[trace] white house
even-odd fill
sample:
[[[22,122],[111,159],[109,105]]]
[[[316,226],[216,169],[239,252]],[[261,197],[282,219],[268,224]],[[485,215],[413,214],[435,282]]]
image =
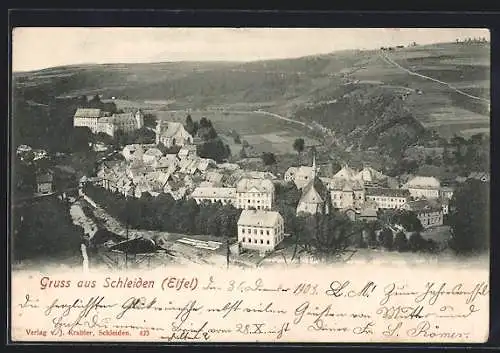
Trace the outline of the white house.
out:
[[[166,122],[158,119],[155,131],[156,135],[156,144],[161,143],[167,147],[188,145],[193,143],[193,139],[192,135],[187,132],[182,124],[177,122]]]
[[[274,250],[277,245],[284,239],[284,222],[282,217],[277,211],[249,210],[243,210],[238,221],[238,241],[243,249],[256,250],[264,253]]]
[[[270,210],[273,206],[275,194],[275,187],[271,180],[265,179],[257,179],[243,178],[236,183],[236,207],[242,209],[248,209],[252,208],[258,210]]]
[[[412,197],[417,198],[421,198],[436,199],[439,197],[440,189],[440,182],[437,178],[433,177],[416,176],[410,180],[404,185],[403,184],[402,189],[407,189]]]
[[[111,116],[100,109],[86,108],[78,108],[73,117],[74,127],[88,127],[93,134],[104,133],[113,137],[117,131],[129,132],[140,129],[144,126],[143,113],[139,110],[135,113],[124,113],[114,114]]]
[[[372,187],[368,187],[366,190],[366,201],[374,201],[377,205],[378,209],[398,209],[408,202],[410,198],[410,191],[403,189],[380,188]]]

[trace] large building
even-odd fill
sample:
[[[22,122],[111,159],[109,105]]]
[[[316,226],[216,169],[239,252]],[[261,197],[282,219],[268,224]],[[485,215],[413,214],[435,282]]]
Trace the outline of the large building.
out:
[[[216,202],[220,202],[225,205],[230,204],[234,205],[236,198],[236,188],[216,187],[203,187],[199,186],[192,192],[191,196],[196,202],[198,204],[205,202],[215,203]]]
[[[419,198],[438,199],[440,192],[440,182],[437,178],[433,177],[416,176],[403,185],[402,189],[407,189],[410,193],[413,198]]]
[[[186,131],[182,123],[174,122],[168,122],[160,120],[157,120],[157,123],[155,131],[156,135],[156,144],[162,143],[165,146],[169,148],[173,146],[182,146],[189,145],[193,143],[193,136]]]
[[[100,109],[88,108],[78,108],[73,117],[74,127],[88,127],[93,134],[104,133],[113,137],[117,131],[129,132],[140,129],[144,126],[144,118],[143,113],[139,110],[135,113],[130,113],[114,114],[111,116]]]
[[[373,187],[367,187],[365,193],[366,201],[374,201],[377,205],[377,209],[398,209],[408,202],[410,198],[410,194],[408,190],[402,189],[381,188]]]
[[[264,252],[272,251],[284,238],[284,222],[282,217],[279,213],[274,211],[252,210],[243,210],[238,221],[238,241],[241,245],[242,248]]]
[[[428,228],[443,225],[443,210],[441,205],[433,200],[421,199],[407,202],[402,208],[411,211],[415,213],[422,224],[423,228]]]
[[[363,182],[360,180],[351,180],[339,178],[335,178],[330,180],[328,187],[330,191],[332,207],[338,209],[345,209],[352,208],[357,209],[361,208],[365,200],[365,190]]]
[[[270,210],[273,207],[275,195],[275,187],[271,180],[265,179],[259,179],[243,178],[236,183],[236,207],[242,209]]]

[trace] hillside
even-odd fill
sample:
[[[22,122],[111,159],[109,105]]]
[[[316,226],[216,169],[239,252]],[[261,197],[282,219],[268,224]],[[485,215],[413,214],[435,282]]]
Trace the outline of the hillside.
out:
[[[315,121],[333,130],[346,141],[359,147],[391,146],[393,136],[405,146],[425,137],[426,130],[435,130],[447,138],[458,132],[466,136],[476,132],[489,132],[489,43],[447,43],[443,44],[410,47],[388,51],[345,51],[293,59],[274,60],[244,63],[218,62],[181,62],[150,64],[120,64],[68,66],[14,74],[14,97],[45,104],[49,97],[91,94],[102,94],[104,98],[116,97],[121,100],[134,102],[138,105],[153,101],[163,102],[156,110],[195,109],[253,110],[261,109],[306,122]]]

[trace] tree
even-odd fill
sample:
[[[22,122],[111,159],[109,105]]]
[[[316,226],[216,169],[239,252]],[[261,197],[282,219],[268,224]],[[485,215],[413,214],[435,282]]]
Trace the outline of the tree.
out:
[[[273,152],[264,152],[261,157],[264,164],[265,165],[267,166],[272,165],[276,163],[276,158]]]
[[[192,135],[196,134],[195,133],[195,125],[190,114],[188,114],[186,118],[185,124],[185,128],[188,133]]]
[[[406,236],[403,232],[398,232],[395,237],[394,244],[395,249],[400,252],[403,252],[408,250],[408,242]]]
[[[490,229],[489,228],[489,191],[490,187],[488,182],[483,182],[479,180],[470,179],[455,191],[452,199],[450,203],[450,214],[449,218],[452,234],[450,245],[453,250],[458,253],[464,253],[479,252],[487,250],[489,246]]]
[[[300,154],[304,151],[305,145],[304,139],[302,138],[297,138],[294,142],[293,146],[294,150],[298,153],[299,161],[300,164]]]
[[[394,238],[392,230],[388,228],[385,228],[380,232],[379,237],[379,242],[381,246],[388,250],[391,250],[393,246]]]
[[[399,210],[393,211],[388,211],[389,215],[389,219],[391,223],[400,225],[406,229],[404,230],[411,232],[418,231],[422,231],[423,229],[421,222],[416,213],[412,211],[406,210]]]
[[[415,252],[421,251],[426,249],[426,242],[425,240],[420,233],[421,232],[416,232],[410,235],[408,242],[408,247],[410,251]]]

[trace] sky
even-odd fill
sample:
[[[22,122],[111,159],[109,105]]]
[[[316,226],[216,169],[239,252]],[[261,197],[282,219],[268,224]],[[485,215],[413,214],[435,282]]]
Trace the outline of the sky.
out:
[[[420,44],[425,44],[454,41],[458,38],[483,37],[490,39],[489,31],[485,29],[381,29],[365,28],[361,29],[299,28],[86,28],[18,27],[13,30],[12,41],[12,71],[29,71],[65,65],[85,64],[163,62],[170,61],[247,61],[298,57],[349,49],[374,49],[383,46],[406,45],[414,41]]]

